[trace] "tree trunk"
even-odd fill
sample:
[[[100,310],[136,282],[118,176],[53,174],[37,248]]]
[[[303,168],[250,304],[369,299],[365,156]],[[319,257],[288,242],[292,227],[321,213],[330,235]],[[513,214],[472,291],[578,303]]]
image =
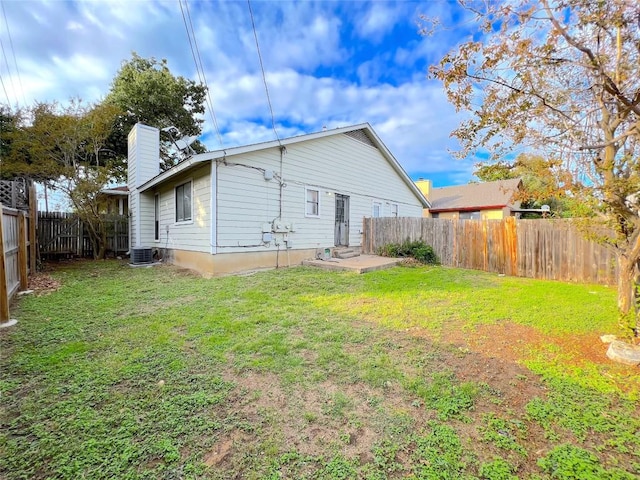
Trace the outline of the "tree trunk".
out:
[[[99,259],[104,259],[106,258],[107,246],[107,237],[104,224],[102,224],[101,227],[100,232],[99,253]]]
[[[99,260],[106,258],[107,241],[105,232],[101,231],[102,227],[101,229],[97,231],[93,230],[91,235],[90,235],[93,245],[94,259]]]
[[[638,320],[636,308],[636,285],[635,281],[636,267],[636,262],[623,255],[618,255],[618,262],[619,271],[618,276],[618,308],[622,319],[629,328],[633,329],[636,335],[638,332]]]

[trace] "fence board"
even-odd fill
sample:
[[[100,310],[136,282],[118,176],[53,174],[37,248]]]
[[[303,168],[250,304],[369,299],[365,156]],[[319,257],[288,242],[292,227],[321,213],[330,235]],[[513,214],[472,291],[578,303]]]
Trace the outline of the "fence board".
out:
[[[19,213],[16,209],[3,208],[2,212],[3,222],[3,235],[4,257],[7,296],[10,300],[20,286],[20,271],[18,259],[19,249]]]
[[[4,208],[1,202],[0,204],[0,323],[3,323],[9,320],[9,305],[10,297],[9,299],[6,265],[6,261],[4,241],[5,236],[4,235]]]
[[[588,240],[567,220],[542,219],[538,220],[520,220],[510,217],[503,220],[460,220],[425,218],[365,218],[363,225],[362,253],[376,253],[384,244],[421,240],[432,246],[441,263],[446,266],[481,270],[522,277],[614,285],[617,281],[617,263],[612,250]]]

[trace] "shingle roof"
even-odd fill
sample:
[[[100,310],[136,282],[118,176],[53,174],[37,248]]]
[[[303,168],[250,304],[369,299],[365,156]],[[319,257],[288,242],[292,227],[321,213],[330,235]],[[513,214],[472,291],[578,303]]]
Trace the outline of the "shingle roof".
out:
[[[515,208],[519,207],[520,201],[512,201],[512,197],[522,180],[518,179],[511,179],[498,181],[437,188],[433,188],[429,195],[432,206],[430,210],[435,211],[463,209],[475,209],[500,208],[508,206]]]

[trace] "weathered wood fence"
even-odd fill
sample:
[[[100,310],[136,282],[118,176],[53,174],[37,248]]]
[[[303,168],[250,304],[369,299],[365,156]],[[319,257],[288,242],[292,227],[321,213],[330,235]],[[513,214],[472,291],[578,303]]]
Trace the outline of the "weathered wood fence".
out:
[[[65,256],[93,257],[93,249],[87,227],[76,214],[64,212],[38,212],[38,239],[41,257],[46,258]],[[104,215],[107,233],[107,251],[116,255],[126,253],[129,249],[129,217],[116,215]]]
[[[441,263],[446,266],[481,270],[523,277],[615,285],[617,281],[617,263],[614,254],[607,248],[588,240],[568,220],[518,220],[512,217],[503,220],[459,220],[424,218],[364,218],[362,246],[363,253],[376,253],[382,245],[407,241],[422,240],[433,248]]]
[[[0,324],[9,320],[9,305],[14,295],[20,290],[26,290],[28,286],[28,274],[36,270],[36,227],[31,214],[24,211],[6,207],[0,204]]]

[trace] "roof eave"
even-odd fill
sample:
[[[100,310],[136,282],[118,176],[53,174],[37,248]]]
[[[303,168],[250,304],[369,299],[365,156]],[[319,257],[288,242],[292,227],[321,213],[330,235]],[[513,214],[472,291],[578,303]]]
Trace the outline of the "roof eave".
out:
[[[137,186],[138,191],[143,192],[148,190],[164,182],[181,173],[183,173],[199,165],[210,161],[210,159],[198,157],[203,157],[206,154],[201,154],[192,157],[167,170],[152,178],[138,187]]]
[[[390,163],[394,169],[401,177],[414,194],[420,201],[423,207],[428,209],[432,206],[429,201],[415,183],[409,176],[387,147],[377,135],[370,124],[366,123],[362,128],[365,128],[371,135],[371,137],[377,148],[380,150]]]
[[[490,210],[503,209],[510,206],[508,205],[484,205],[482,206],[474,206],[460,207],[430,208],[430,212],[436,213],[440,213],[440,212],[444,213],[448,212],[465,211]]]
[[[139,191],[145,191],[167,181],[174,176],[187,170],[198,164],[234,156],[255,151],[294,144],[300,142],[352,131],[367,128],[371,131],[371,126],[367,123],[361,124],[292,137],[281,140],[277,140],[211,151],[195,155],[151,179],[138,187]]]
[[[373,130],[369,122],[360,124],[292,137],[281,140],[277,140],[213,151],[196,155],[184,161],[144,183],[137,189],[141,192],[148,190],[200,164],[260,150],[290,145],[302,142],[363,129],[369,133],[372,141],[418,199],[424,208],[431,208],[429,201],[411,179],[403,168]]]
[[[111,190],[107,189],[105,190],[101,190],[100,193],[105,195],[116,196],[127,196],[129,195],[129,191],[115,190]]]

